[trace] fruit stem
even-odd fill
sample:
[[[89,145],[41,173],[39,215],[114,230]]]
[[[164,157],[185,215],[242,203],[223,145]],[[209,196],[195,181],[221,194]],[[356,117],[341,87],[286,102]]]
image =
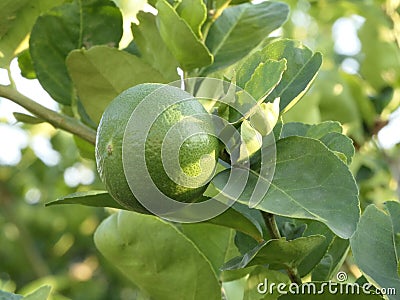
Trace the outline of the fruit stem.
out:
[[[26,109],[34,115],[46,121],[55,127],[69,132],[85,140],[94,145],[96,140],[96,131],[80,122],[74,118],[64,115],[49,109],[43,106],[31,99],[18,92],[17,90],[10,85],[0,85],[0,97],[3,97],[21,106]]]
[[[262,212],[263,217],[270,234],[272,239],[278,239],[282,238],[281,234],[280,234],[278,226],[276,222],[275,215],[267,212]],[[292,282],[298,284],[302,284],[302,281],[298,273],[298,272],[297,268],[289,268],[291,267],[287,268],[287,273],[291,281]]]

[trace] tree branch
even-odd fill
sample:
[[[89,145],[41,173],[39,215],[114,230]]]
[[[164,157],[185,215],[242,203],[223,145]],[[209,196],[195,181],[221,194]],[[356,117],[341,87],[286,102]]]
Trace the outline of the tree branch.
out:
[[[93,129],[85,125],[76,119],[59,113],[49,109],[43,106],[31,99],[18,92],[16,89],[11,86],[0,85],[0,97],[3,97],[13,102],[18,104],[29,111],[34,115],[46,121],[55,127],[69,132],[85,140],[94,145],[96,140],[96,131]]]
[[[262,212],[263,217],[270,234],[273,239],[280,239],[281,237],[274,215],[270,213],[266,212]],[[288,268],[287,271],[289,277],[291,281],[291,282],[299,284],[299,285],[302,284],[302,281],[298,273],[298,272],[297,268]]]

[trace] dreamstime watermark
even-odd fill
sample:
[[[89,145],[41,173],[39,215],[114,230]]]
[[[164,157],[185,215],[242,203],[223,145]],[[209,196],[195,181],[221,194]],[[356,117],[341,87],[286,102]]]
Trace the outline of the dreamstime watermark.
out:
[[[346,282],[348,278],[347,274],[344,272],[338,272],[336,278],[337,282],[332,281],[322,282],[306,282],[302,284],[292,283],[289,284],[285,283],[281,283],[269,282],[267,278],[264,279],[264,282],[260,282],[257,286],[257,292],[260,294],[281,294],[304,295],[315,295],[326,294],[328,293],[334,295],[357,295],[364,294],[368,295],[372,294],[383,295],[396,295],[396,289],[391,287],[385,288],[376,288],[370,283],[365,283],[361,284],[355,283],[350,283]]]
[[[136,107],[132,113],[125,129],[122,147],[122,154],[124,171],[127,182],[135,198],[148,210],[154,214],[167,220],[184,223],[200,222],[218,216],[234,204],[244,191],[251,177],[252,191],[246,194],[246,200],[250,207],[255,207],[263,198],[268,190],[274,174],[276,159],[275,138],[272,132],[261,137],[260,156],[260,171],[256,179],[250,172],[250,154],[241,133],[240,122],[257,113],[262,114],[260,104],[249,94],[241,88],[229,82],[213,78],[189,78],[182,81],[178,81],[165,85],[161,85],[143,99]],[[224,188],[219,188],[220,192],[208,200],[196,203],[186,203],[177,201],[169,197],[160,191],[153,179],[147,167],[145,145],[152,127],[163,113],[169,114],[171,108],[183,105],[185,101],[198,101],[204,101],[220,108],[230,109],[229,113],[231,118],[223,118],[219,115],[206,112],[182,117],[180,121],[169,128],[163,138],[161,148],[162,164],[166,173],[170,179],[178,185],[193,188],[199,187],[190,185],[200,181],[202,186],[207,185],[214,175],[216,166],[215,159],[206,155],[200,159],[200,165],[201,173],[192,182],[189,177],[182,169],[179,163],[181,146],[189,139],[196,135],[214,136],[223,144],[231,159],[229,171],[229,176],[222,179],[225,183]],[[195,126],[203,122],[214,126]],[[209,166],[214,164],[214,169],[205,168],[201,166]]]

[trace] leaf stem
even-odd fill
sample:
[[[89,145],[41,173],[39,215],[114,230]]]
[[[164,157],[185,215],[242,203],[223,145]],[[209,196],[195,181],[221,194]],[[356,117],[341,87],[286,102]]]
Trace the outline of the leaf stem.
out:
[[[16,88],[16,85],[14,79],[13,79],[10,66],[8,66],[7,69],[8,78],[10,82],[11,87]]]
[[[267,212],[262,212],[262,215],[264,219],[272,239],[279,239],[283,237],[281,235],[275,219],[275,215],[272,214]],[[300,285],[302,282],[300,276],[299,276],[297,268],[287,268],[287,273],[291,281],[292,282]]]
[[[46,121],[55,127],[69,132],[80,137],[85,140],[94,145],[96,140],[96,131],[80,122],[74,118],[64,115],[49,109],[43,106],[31,99],[18,92],[17,90],[10,85],[0,85],[0,97],[3,97],[13,102],[18,104],[29,111],[34,115]]]

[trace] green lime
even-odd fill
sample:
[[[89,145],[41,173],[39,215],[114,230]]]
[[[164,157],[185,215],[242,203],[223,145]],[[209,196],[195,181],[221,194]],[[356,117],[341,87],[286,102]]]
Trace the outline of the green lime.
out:
[[[210,118],[196,118],[196,116],[207,114],[200,102],[187,93],[175,87],[160,84],[148,83],[138,85],[128,89],[115,98],[106,109],[102,117],[97,131],[96,148],[96,161],[99,174],[107,189],[116,201],[128,209],[143,212],[147,212],[144,208],[135,198],[131,191],[124,173],[122,157],[122,148],[124,133],[130,117],[137,106],[141,101],[157,89],[162,88],[158,94],[159,98],[150,97],[155,109],[162,107],[164,102],[169,104],[172,100],[175,104],[168,107],[155,119],[149,131],[145,144],[145,159],[148,171],[154,183],[161,192],[172,199],[182,202],[192,202],[201,196],[206,187],[204,177],[200,176],[202,172],[210,173],[214,170],[218,154],[219,143],[217,138],[209,133],[213,131],[213,125]],[[179,165],[175,166],[172,172],[178,174],[184,172],[184,177],[192,180],[183,184],[178,180],[173,180],[167,175],[171,175],[171,169],[165,170],[162,158],[162,150],[164,158],[173,157],[173,146],[169,150],[168,145],[173,145],[180,142],[178,157]],[[181,130],[179,136],[188,137],[183,141],[168,141],[167,146],[163,146],[165,136],[172,127],[176,130]],[[173,126],[192,115],[194,121],[184,126]],[[180,102],[177,101],[190,98]]]

